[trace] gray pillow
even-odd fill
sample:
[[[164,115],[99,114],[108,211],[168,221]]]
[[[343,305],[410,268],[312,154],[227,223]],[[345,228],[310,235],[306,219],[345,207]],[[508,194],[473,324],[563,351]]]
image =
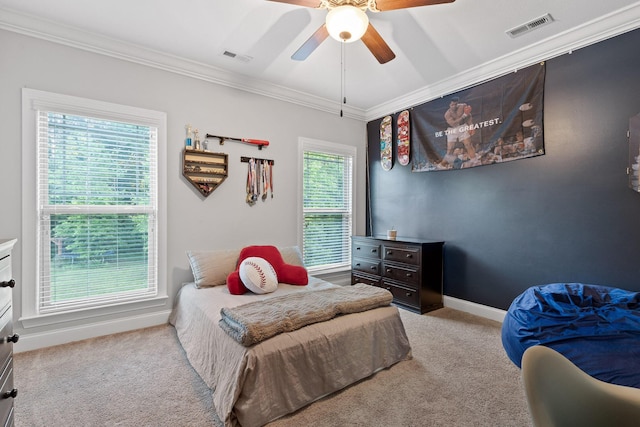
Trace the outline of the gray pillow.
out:
[[[240,251],[239,248],[234,250],[193,251],[187,251],[187,254],[195,281],[196,287],[211,287],[215,286],[226,285],[226,279],[229,274],[235,270]]]
[[[304,267],[304,264],[301,252],[298,246],[292,246],[288,247],[278,248],[282,256],[285,263],[293,265],[300,266]]]

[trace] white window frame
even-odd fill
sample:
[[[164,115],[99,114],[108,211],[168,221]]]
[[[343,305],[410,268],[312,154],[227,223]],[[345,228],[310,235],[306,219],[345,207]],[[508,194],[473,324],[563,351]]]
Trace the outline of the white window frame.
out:
[[[356,194],[357,148],[353,146],[303,137],[300,137],[298,141],[298,157],[299,161],[298,168],[299,183],[298,210],[298,245],[302,250],[303,246],[304,225],[304,208],[303,204],[304,198],[303,178],[304,170],[304,152],[310,151],[351,157],[352,161],[351,218],[351,227],[349,239],[353,235],[356,228]],[[313,274],[326,274],[347,271],[351,269],[351,256],[349,251],[348,260],[341,266],[331,268],[321,267],[308,267],[308,271]]]
[[[134,107],[77,97],[24,88],[22,94],[22,210],[23,215],[22,232],[22,314],[19,320],[25,328],[38,327],[99,317],[126,314],[143,309],[165,306],[168,298],[167,292],[166,257],[166,219],[167,215],[166,202],[166,113]],[[157,294],[154,298],[84,308],[68,312],[40,314],[38,307],[39,294],[38,283],[38,248],[37,185],[38,181],[37,162],[37,120],[38,110],[46,110],[110,120],[132,122],[157,128],[157,171],[158,175],[157,214]]]

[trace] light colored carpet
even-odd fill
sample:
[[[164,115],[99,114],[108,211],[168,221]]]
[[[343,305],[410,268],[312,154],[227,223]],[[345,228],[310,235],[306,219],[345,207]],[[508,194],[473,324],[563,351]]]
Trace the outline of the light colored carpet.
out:
[[[400,310],[413,350],[413,359],[396,365],[331,396],[316,402],[291,415],[271,423],[268,427],[420,426],[484,426],[531,427],[519,371],[508,359],[501,345],[499,323],[445,308],[421,316],[404,310]],[[159,326],[15,355],[15,381],[19,394],[15,401],[16,427],[47,426],[219,426],[208,389],[189,365],[171,326]]]

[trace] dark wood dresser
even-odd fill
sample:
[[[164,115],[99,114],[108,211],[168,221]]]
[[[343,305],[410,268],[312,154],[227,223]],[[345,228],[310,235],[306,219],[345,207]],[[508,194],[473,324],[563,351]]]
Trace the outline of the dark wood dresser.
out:
[[[18,335],[13,333],[12,312],[12,289],[15,285],[15,281],[12,276],[11,257],[11,252],[16,241],[15,239],[9,240],[4,240],[0,239],[0,364],[1,368],[0,385],[0,425],[5,427],[14,425],[13,407],[13,401],[17,394],[17,389],[14,388],[13,375],[13,343],[18,342]]]
[[[399,238],[395,240],[371,237],[352,236],[352,263],[351,284],[363,283],[384,288],[390,291],[393,295],[395,304],[412,311],[423,313],[443,307],[442,289],[443,283],[443,250],[444,242]]]

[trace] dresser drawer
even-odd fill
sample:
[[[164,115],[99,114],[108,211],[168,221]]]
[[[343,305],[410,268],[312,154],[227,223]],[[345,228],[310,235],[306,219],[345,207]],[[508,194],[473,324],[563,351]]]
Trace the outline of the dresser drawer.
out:
[[[354,242],[352,246],[352,257],[359,258],[380,259],[381,248],[380,245],[373,244],[367,243]]]
[[[383,259],[386,260],[399,262],[419,266],[421,257],[420,248],[416,247],[402,247],[389,246],[385,245],[383,248]]]
[[[0,261],[0,282],[8,282],[13,279],[12,276],[11,263],[12,257],[6,254]],[[12,288],[8,286],[0,287],[0,315],[6,310],[7,306],[11,303],[12,295]]]
[[[12,278],[11,277],[11,256],[9,255],[2,255],[4,256],[0,256],[0,281],[7,281]]]
[[[420,274],[418,269],[407,266],[407,267],[397,265],[393,265],[385,263],[383,266],[383,276],[392,279],[399,281],[417,290],[420,283]]]
[[[13,400],[15,396],[11,394],[14,389],[13,376],[13,361],[10,359],[0,378],[0,422],[4,423],[13,415],[11,414],[13,407]]]
[[[13,427],[14,425],[14,410],[13,405],[10,409],[10,413],[5,422],[4,427]]]
[[[393,298],[394,302],[416,308],[420,308],[420,295],[418,291],[414,289],[406,288],[393,283],[388,282],[383,279],[383,285],[382,287],[388,290],[393,294]]]
[[[8,340],[13,334],[12,315],[12,310],[10,306],[9,308],[0,319],[0,369],[4,368],[11,357],[13,352],[13,342]]]
[[[378,275],[380,274],[380,261],[369,260],[363,259],[355,259],[354,257],[352,264],[352,270],[359,271],[371,274]]]
[[[380,286],[380,278],[375,276],[369,276],[364,274],[354,273],[356,272],[352,273],[352,279],[351,283],[354,284],[361,283],[373,286]]]

